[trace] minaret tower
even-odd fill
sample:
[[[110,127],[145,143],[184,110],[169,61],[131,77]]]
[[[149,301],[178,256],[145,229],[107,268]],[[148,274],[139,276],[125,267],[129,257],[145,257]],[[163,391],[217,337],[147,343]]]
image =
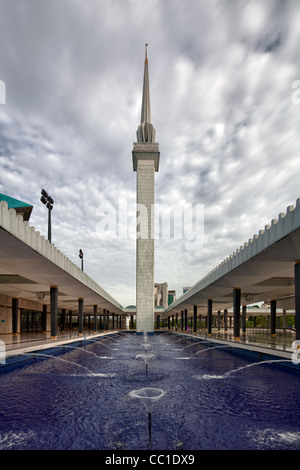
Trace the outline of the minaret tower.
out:
[[[151,122],[150,99],[149,79],[147,49],[148,44],[146,44],[146,49],[144,69],[143,96],[142,101],[141,122],[137,130],[137,142],[133,144],[133,170],[137,172],[137,230],[136,253],[136,329],[137,333],[145,333],[150,334],[154,332],[154,216],[155,194],[155,172],[158,172],[160,152],[159,151],[159,144],[155,142],[155,130]]]

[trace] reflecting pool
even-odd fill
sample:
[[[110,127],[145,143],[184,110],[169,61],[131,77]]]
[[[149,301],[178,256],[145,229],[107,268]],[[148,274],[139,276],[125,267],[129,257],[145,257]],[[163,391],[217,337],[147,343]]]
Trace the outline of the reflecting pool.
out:
[[[298,370],[283,366],[284,361],[278,362],[278,358],[242,356],[234,347],[221,346],[209,341],[173,334],[158,334],[147,336],[125,333],[112,335],[89,341],[84,341],[28,355],[24,364],[16,367],[7,366],[0,369],[0,449],[99,450],[151,450],[292,449],[300,449],[300,375]]]

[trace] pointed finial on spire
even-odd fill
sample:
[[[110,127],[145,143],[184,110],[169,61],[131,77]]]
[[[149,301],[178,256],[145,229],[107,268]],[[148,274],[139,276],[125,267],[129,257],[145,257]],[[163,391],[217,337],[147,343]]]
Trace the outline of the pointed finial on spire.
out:
[[[141,119],[141,123],[137,130],[137,136],[138,142],[155,142],[155,130],[151,122],[150,100],[149,79],[148,64],[147,51],[148,43],[146,43],[145,61],[144,68],[143,94],[142,100]]]

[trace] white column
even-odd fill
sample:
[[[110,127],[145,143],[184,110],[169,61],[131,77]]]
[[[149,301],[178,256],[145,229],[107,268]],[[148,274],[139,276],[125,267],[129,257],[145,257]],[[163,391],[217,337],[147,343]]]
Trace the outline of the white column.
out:
[[[152,220],[151,216],[153,212],[155,200],[155,171],[153,158],[148,160],[139,160],[137,167],[137,246],[136,275],[136,328],[137,332],[145,332],[150,333],[154,332],[154,240],[152,234]]]

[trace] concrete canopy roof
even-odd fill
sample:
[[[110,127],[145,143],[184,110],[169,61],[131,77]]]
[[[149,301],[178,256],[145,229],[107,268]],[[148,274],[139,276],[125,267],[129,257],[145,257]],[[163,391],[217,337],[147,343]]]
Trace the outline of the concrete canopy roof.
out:
[[[42,304],[50,304],[50,286],[58,286],[58,307],[72,310],[76,312],[78,308],[78,298],[84,298],[84,314],[93,313],[93,305],[97,305],[100,309],[104,308],[115,314],[124,314],[123,307],[94,281],[45,238],[18,215],[14,209],[9,210],[6,202],[0,202],[0,294],[38,302]],[[37,296],[38,292],[44,294],[44,298],[39,300]]]
[[[278,220],[274,220],[256,235],[225,260],[168,307],[165,311],[165,315],[178,312],[184,309],[192,310],[194,305],[198,305],[198,313],[207,315],[207,299],[212,299],[213,311],[232,308],[233,288],[241,288],[241,305],[247,305],[262,301],[267,302],[273,299],[277,299],[277,306],[284,309],[294,309],[295,305],[294,293],[294,267],[296,262],[300,260],[300,199],[297,199],[296,207],[288,206],[286,214],[279,214]]]

